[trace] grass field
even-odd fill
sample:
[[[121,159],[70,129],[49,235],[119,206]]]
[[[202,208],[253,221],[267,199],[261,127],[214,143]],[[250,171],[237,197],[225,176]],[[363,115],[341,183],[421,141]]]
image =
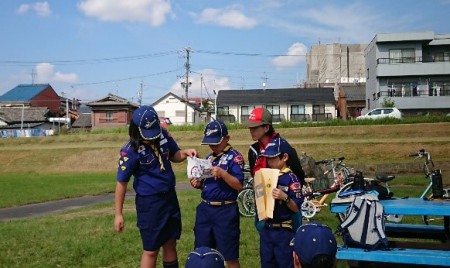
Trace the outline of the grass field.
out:
[[[6,207],[90,194],[100,194],[114,191],[116,169],[119,149],[128,138],[124,133],[69,135],[40,138],[6,139],[0,140],[0,207]],[[108,203],[37,218],[0,222],[0,267],[138,267],[141,252],[139,235],[137,230],[133,202],[128,199],[125,206],[126,232],[118,235],[113,230],[113,203]],[[420,164],[407,156],[423,147],[431,152],[438,167],[442,168],[444,178],[448,184],[449,174],[450,123],[429,124],[348,126],[301,128],[279,128],[280,133],[300,152],[305,151],[317,160],[345,155],[347,164],[371,174],[381,167],[400,172],[392,184],[392,189],[397,196],[418,196],[427,183],[420,175]],[[193,245],[193,229],[195,208],[200,199],[198,191],[179,191],[183,222],[183,234],[178,246],[181,264]],[[259,244],[252,218],[241,218],[241,267],[259,267]],[[173,131],[172,134],[182,148],[193,147],[198,149],[201,155],[205,156],[209,148],[200,146],[201,131]],[[251,142],[247,129],[234,129],[229,131],[232,138],[231,143],[245,155]],[[317,215],[316,219],[335,228],[338,223],[336,218],[325,209]],[[186,163],[174,165],[179,183],[185,183]],[[341,262],[338,267],[346,267]],[[421,219],[410,219],[415,222]]]

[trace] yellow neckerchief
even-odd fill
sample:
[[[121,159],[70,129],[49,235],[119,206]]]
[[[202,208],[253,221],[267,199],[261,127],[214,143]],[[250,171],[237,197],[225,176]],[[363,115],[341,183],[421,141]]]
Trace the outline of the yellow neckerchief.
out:
[[[291,169],[287,167],[288,168],[284,168],[284,169],[280,171],[279,176],[281,176],[286,173],[292,172],[292,170]]]
[[[155,156],[158,158],[160,165],[160,170],[162,171],[166,170],[165,169],[162,158],[161,154],[157,146],[153,143],[145,143],[150,146],[150,147],[153,151]]]
[[[221,156],[225,153],[230,149],[231,149],[231,145],[227,144],[227,145],[218,155],[214,156],[214,152],[209,159],[210,159],[211,163],[213,163],[217,158]]]

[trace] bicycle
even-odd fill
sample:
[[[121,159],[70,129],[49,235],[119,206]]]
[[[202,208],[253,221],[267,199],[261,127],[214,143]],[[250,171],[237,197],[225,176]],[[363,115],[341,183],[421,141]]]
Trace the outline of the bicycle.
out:
[[[345,157],[326,159],[315,162],[316,166],[322,164],[331,167],[325,171],[324,175],[330,174],[330,171],[333,176],[334,182],[329,188],[325,188],[318,191],[313,190],[312,184],[315,180],[315,178],[306,178],[305,180],[306,184],[303,189],[304,200],[301,207],[302,215],[304,217],[307,219],[314,217],[316,213],[320,211],[322,207],[329,205],[325,203],[330,194],[330,193],[338,191],[346,180],[351,174],[351,171],[347,168],[343,162],[345,159]],[[322,196],[320,200],[315,199],[320,196]]]
[[[448,194],[449,190],[448,188],[444,189],[442,183],[442,179],[441,170],[434,170],[435,166],[431,154],[424,149],[420,149],[417,153],[413,153],[408,156],[415,157],[415,159],[424,158],[423,170],[425,177],[428,181],[428,184],[425,190],[421,194],[420,198],[426,200],[431,200],[437,198],[449,198]],[[432,221],[435,221],[441,218],[433,218],[431,219],[426,216],[423,216],[424,223],[427,225]]]
[[[256,214],[256,205],[255,201],[253,183],[254,185],[254,180],[252,176],[251,175],[250,167],[247,165],[245,165],[244,170],[244,183],[243,188],[239,194],[237,199],[239,208],[239,212],[242,216],[246,217],[255,216]]]

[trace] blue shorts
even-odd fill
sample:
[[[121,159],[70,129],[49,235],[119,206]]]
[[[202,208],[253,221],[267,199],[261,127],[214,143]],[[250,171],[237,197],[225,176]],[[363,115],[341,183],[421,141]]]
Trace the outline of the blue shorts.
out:
[[[169,240],[174,239],[179,239],[181,235],[181,213],[176,193],[174,190],[167,193],[144,196],[136,195],[135,199],[137,215],[137,227],[139,228],[144,250],[149,251],[154,251],[159,250],[161,246]]]
[[[237,203],[227,204],[219,206],[215,206],[209,205],[202,201],[197,207],[196,212],[196,220],[194,229],[195,239],[195,248],[203,246],[206,246],[217,249],[224,257],[226,261],[231,260],[239,259],[240,218]]]
[[[261,268],[288,267],[293,267],[293,255],[292,257],[293,247],[290,246],[290,242],[295,234],[293,230],[286,228],[277,228],[265,227],[261,230],[260,237],[260,246]]]

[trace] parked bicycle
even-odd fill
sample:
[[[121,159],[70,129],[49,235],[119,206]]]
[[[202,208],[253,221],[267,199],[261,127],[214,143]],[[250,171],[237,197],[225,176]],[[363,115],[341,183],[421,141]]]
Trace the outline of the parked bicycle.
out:
[[[315,192],[312,185],[316,178],[305,178],[306,185],[304,185],[303,190],[304,200],[301,209],[303,218],[304,216],[307,220],[313,217],[320,211],[322,207],[329,205],[326,202],[330,194],[330,193],[338,191],[343,185],[351,174],[351,170],[346,167],[344,163],[345,157],[341,157],[335,158],[321,160],[314,163],[317,165],[324,165],[329,168],[323,173],[326,175],[331,173],[334,180],[332,184],[329,188],[324,188]],[[316,199],[321,196],[320,200]]]
[[[253,183],[254,185],[254,180],[252,176],[251,175],[250,167],[247,165],[245,165],[244,170],[244,183],[243,188],[239,194],[238,195],[238,199],[237,197],[239,207],[239,211],[241,215],[246,217],[255,216],[256,214],[256,206],[254,192]]]

